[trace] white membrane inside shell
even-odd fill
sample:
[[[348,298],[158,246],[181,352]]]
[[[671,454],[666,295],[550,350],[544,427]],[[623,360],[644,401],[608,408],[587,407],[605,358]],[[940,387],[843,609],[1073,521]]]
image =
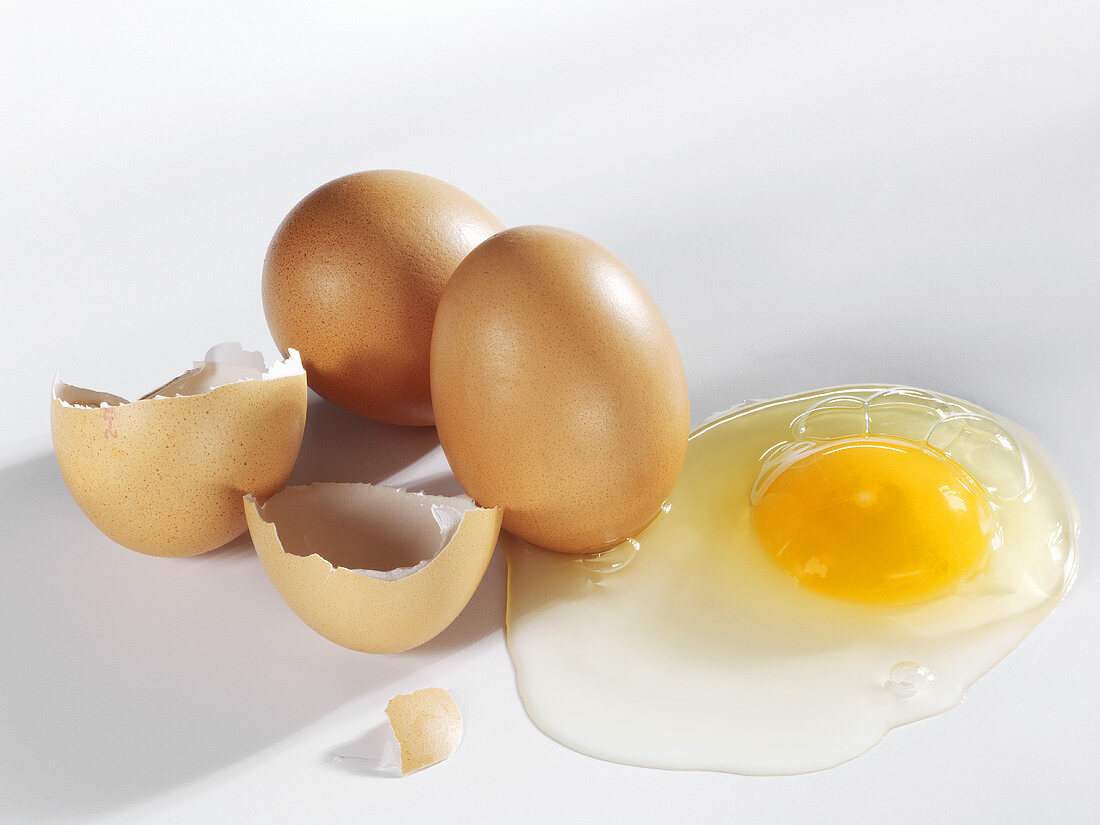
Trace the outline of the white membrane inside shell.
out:
[[[194,362],[191,369],[143,397],[141,401],[187,396],[202,395],[219,387],[241,381],[278,379],[302,374],[304,370],[299,353],[291,348],[287,357],[267,368],[262,353],[244,350],[237,341],[212,346],[202,361]],[[66,406],[94,407],[115,406],[132,403],[116,395],[68,385],[55,377],[53,397]]]
[[[318,484],[289,487],[267,500],[259,510],[264,521],[277,524],[280,543],[285,552],[304,557],[316,554],[333,566],[374,578],[391,581],[410,575],[430,563],[455,535],[464,513],[477,507],[467,496],[446,497],[407,492],[401,489],[362,484]]]
[[[718,770],[752,774],[793,774],[831,767],[865,752],[894,727],[944,712],[960,702],[966,689],[1012,650],[1059,601],[1075,575],[1078,524],[1075,506],[1039,444],[1023,430],[968,403],[902,387],[860,386],[818,391],[739,408],[695,431],[666,511],[634,539],[605,553],[577,558],[540,550],[502,532],[509,563],[508,642],[529,716],[548,734],[578,751],[614,761],[651,767]],[[929,441],[946,450],[979,480],[988,478],[998,537],[985,568],[942,598],[916,605],[884,607],[862,605],[812,591],[785,574],[757,541],[750,520],[751,493],[761,473],[814,440],[869,434]]]

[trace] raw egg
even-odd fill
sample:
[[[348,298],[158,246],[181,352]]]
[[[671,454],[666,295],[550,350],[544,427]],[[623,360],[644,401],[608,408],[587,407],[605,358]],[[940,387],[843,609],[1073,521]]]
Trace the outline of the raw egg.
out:
[[[966,689],[1011,651],[1066,593],[1076,569],[1078,521],[1075,505],[1039,444],[1020,427],[964,401],[908,388],[857,385],[748,405],[712,420],[696,431],[666,511],[636,537],[604,553],[569,559],[509,538],[508,640],[525,706],[536,725],[571,748],[606,759],[651,767],[719,770],[750,774],[792,774],[831,767],[865,752],[896,726],[944,712],[961,702]]]
[[[66,484],[83,513],[109,538],[130,549],[156,556],[189,556],[212,550],[241,535],[247,527],[240,496],[250,492],[267,498],[284,486],[294,465],[303,436],[307,405],[306,377],[296,350],[287,359],[267,370],[261,353],[243,351],[239,344],[222,344],[211,349],[192,369],[133,403],[115,395],[84,389],[54,380],[51,421],[56,458]]]
[[[469,251],[504,226],[486,208],[465,193],[437,179],[412,172],[387,170],[362,172],[330,181],[306,197],[287,215],[272,239],[264,264],[263,303],[272,336],[284,354],[292,347],[301,353],[311,388],[327,400],[353,413],[384,422],[408,425],[433,424],[429,379],[429,349],[436,306],[447,279]]]
[[[504,508],[504,528],[542,547],[573,553],[608,547],[639,531],[654,518],[673,485],[683,463],[689,427],[688,395],[683,365],[670,329],[648,293],[623,262],[592,240],[562,229],[532,226],[506,230],[481,243],[459,266],[440,299],[431,346],[431,384],[438,436],[454,473],[468,494],[484,505]]]

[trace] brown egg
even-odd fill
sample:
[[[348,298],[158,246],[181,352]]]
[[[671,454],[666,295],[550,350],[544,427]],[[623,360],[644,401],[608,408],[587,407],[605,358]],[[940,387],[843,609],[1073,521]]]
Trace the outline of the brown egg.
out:
[[[442,296],[436,316],[431,353],[431,384],[438,434],[451,467],[466,491],[483,506],[504,508],[504,528],[533,543],[564,552],[592,551],[613,545],[641,530],[652,520],[672,488],[684,460],[689,426],[689,405],[684,368],[672,334],[654,302],[631,271],[606,249],[576,233],[548,227],[520,227],[501,232],[478,246],[458,267]]]
[[[264,265],[263,303],[273,338],[284,354],[292,347],[301,353],[311,388],[332,403],[357,414],[380,421],[408,425],[432,425],[429,372],[429,352],[433,318],[441,291],[457,265],[476,245],[505,227],[476,200],[446,183],[424,175],[402,171],[370,171],[346,176],[325,184],[302,200],[283,221],[270,244]]]

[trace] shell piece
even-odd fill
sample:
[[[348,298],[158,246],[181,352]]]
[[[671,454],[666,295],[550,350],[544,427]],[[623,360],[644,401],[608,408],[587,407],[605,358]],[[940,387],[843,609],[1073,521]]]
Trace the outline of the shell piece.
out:
[[[428,425],[434,423],[429,384],[429,352],[433,321],[440,294],[459,262],[479,243],[505,227],[489,210],[461,190],[429,176],[406,171],[378,170],[343,176],[320,187],[295,206],[276,231],[265,258],[262,290],[265,312],[273,338],[284,352],[288,346],[301,350],[312,389],[335,405],[362,416],[393,424]]]
[[[462,718],[457,704],[448,692],[439,688],[423,688],[412,693],[393,697],[386,706],[386,713],[400,747],[401,763],[401,774],[405,775],[437,763],[449,757],[458,748],[462,735]]]
[[[443,631],[468,604],[490,561],[501,525],[502,510],[478,508],[469,498],[433,496],[366,484],[348,483],[318,483],[303,487],[289,487],[261,504],[252,496],[245,496],[245,512],[254,545],[267,573],[282,597],[306,625],[333,642],[357,651],[373,653],[400,652],[425,643]]]
[[[239,345],[220,345],[191,370],[143,399],[131,403],[118,396],[75,387],[55,379],[50,413],[55,455],[65,483],[83,512],[109,538],[130,549],[150,555],[172,557],[195,555],[215,549],[243,533],[247,529],[240,496],[248,492],[267,497],[284,486],[296,459],[303,435],[307,404],[306,376],[297,353],[265,372],[261,354],[244,352]]]

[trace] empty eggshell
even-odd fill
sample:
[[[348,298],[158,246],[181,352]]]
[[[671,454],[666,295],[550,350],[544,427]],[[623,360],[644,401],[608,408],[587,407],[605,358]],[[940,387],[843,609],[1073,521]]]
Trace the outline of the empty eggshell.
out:
[[[296,459],[303,435],[307,404],[306,378],[298,353],[292,350],[288,358],[266,370],[261,353],[243,351],[239,344],[224,344],[213,348],[194,368],[138,401],[130,402],[116,395],[70,386],[55,378],[51,408],[51,424],[56,457],[63,479],[83,512],[107,537],[132,550],[155,556],[190,556],[212,550],[241,535],[247,527],[240,497],[249,491],[267,497],[284,486]]]
[[[252,496],[245,496],[245,510],[254,545],[268,575],[282,597],[305,624],[331,641],[354,650],[372,653],[400,652],[423,644],[438,635],[457,617],[473,595],[487,567],[495,547],[503,513],[498,509],[479,508],[466,496],[447,497],[410,493],[399,489],[356,483],[318,483],[286,488],[262,503]]]
[[[401,774],[405,775],[437,763],[452,755],[460,743],[463,727],[461,715],[456,702],[448,692],[439,688],[423,688],[410,693],[394,697],[387,703],[386,712],[395,736],[400,746]]]

